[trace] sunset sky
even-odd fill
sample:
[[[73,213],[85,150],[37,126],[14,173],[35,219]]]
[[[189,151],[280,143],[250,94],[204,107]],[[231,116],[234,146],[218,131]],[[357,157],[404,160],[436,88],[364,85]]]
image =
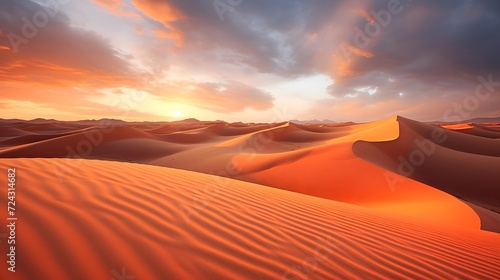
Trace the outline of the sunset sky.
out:
[[[20,0],[0,0],[0,118],[34,119],[39,117],[66,120],[113,118],[128,120],[165,121],[188,118],[252,122],[274,122],[294,119],[309,120],[313,119],[362,122],[399,115],[423,121],[439,120],[456,121],[476,117],[500,117],[500,0],[448,0],[436,1],[414,0],[346,1],[324,0]]]

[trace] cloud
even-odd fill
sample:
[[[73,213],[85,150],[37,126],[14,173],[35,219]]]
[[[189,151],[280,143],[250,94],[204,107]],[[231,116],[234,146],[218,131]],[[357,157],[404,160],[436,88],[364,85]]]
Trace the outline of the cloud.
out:
[[[110,11],[119,10],[125,4],[121,1],[123,0],[90,0],[93,2],[106,8]]]
[[[88,30],[72,27],[70,17],[58,11],[39,32],[25,44],[19,45],[19,53],[14,53],[8,37],[10,31],[22,36],[23,16],[31,20],[38,11],[47,9],[33,2],[6,0],[0,3],[0,83],[12,89],[27,83],[54,88],[141,88],[144,75],[137,66],[155,73],[160,83],[150,91],[165,100],[185,103],[215,112],[235,112],[247,109],[265,110],[272,107],[275,101],[271,94],[260,89],[266,85],[253,85],[252,80],[282,81],[320,74],[328,75],[334,82],[328,89],[331,98],[312,108],[323,108],[317,112],[327,112],[329,105],[348,114],[357,106],[373,117],[405,111],[412,114],[423,113],[427,100],[438,100],[432,108],[437,117],[450,103],[458,102],[472,92],[478,83],[477,77],[492,74],[495,80],[500,80],[500,40],[497,34],[500,27],[500,3],[495,0],[470,1],[464,0],[421,1],[401,0],[382,1],[290,0],[197,1],[173,0],[90,0],[107,11],[106,16],[118,16],[122,21],[131,20],[127,27],[138,31],[113,41],[137,42],[137,46],[124,52],[109,40]],[[89,91],[85,93],[71,93],[82,99],[100,95],[99,91]],[[388,12],[390,3],[400,3],[398,12]],[[490,106],[485,104],[476,113],[492,112]],[[311,93],[313,101],[319,94]],[[369,105],[378,104],[377,110]],[[42,99],[33,95],[34,101]]]
[[[177,21],[183,17],[182,12],[174,5],[170,1],[160,0],[133,0],[133,4],[139,9],[151,18],[158,21],[166,24]]]
[[[402,11],[398,14],[392,14],[386,27],[379,21],[374,23],[368,18],[358,23],[343,48],[335,52],[335,65],[329,72],[335,83],[328,88],[329,93],[334,97],[333,101],[315,105],[318,111],[327,104],[348,115],[354,120],[368,120],[377,117],[399,114],[423,120],[444,120],[446,113],[474,95],[476,87],[480,84],[478,77],[492,75],[494,81],[500,80],[500,58],[497,54],[500,44],[498,37],[493,35],[500,27],[500,5],[493,1],[402,1]],[[461,118],[498,113],[499,109],[492,108],[491,102],[498,102],[498,98],[492,97],[486,102],[479,102],[478,107]],[[371,4],[364,8],[372,15],[388,9],[381,4]],[[368,43],[365,47],[355,43],[355,36],[361,32],[368,39]],[[370,95],[365,92],[359,92],[361,88],[377,89],[376,94]],[[351,115],[349,108],[359,107],[356,112],[363,111],[358,115]],[[369,36],[365,29],[378,30],[374,36]],[[349,49],[350,45],[357,49]],[[346,57],[345,52],[351,54]]]
[[[103,94],[97,91],[89,89],[85,90],[79,89],[69,88],[47,89],[34,86],[29,87],[15,87],[1,86],[0,90],[2,93],[0,97],[1,118],[21,118],[28,119],[40,117],[70,119],[92,119],[109,118],[139,120],[157,120],[158,116],[153,114],[137,111],[134,105],[141,105],[132,103],[121,94],[112,98],[109,102],[103,103],[92,101],[97,98],[102,98]],[[120,94],[115,91],[114,94]]]
[[[126,87],[147,90],[167,101],[175,101],[215,112],[223,112],[227,113],[241,111],[246,109],[265,110],[273,107],[274,98],[268,93],[259,89],[236,81],[216,82],[178,82],[160,83],[161,77],[150,77],[134,68],[130,61],[130,56],[112,45],[110,41],[90,31],[71,27],[71,20],[60,10],[55,10],[45,25],[39,27],[32,23],[27,24],[26,31],[33,25],[33,36],[27,42],[19,45],[19,52],[15,52],[7,34],[15,33],[24,37],[23,30],[24,18],[30,19],[40,11],[46,11],[46,7],[33,2],[22,2],[10,0],[1,3],[0,26],[3,34],[0,43],[4,47],[0,49],[0,80],[2,84],[0,97],[5,100],[17,100],[34,102],[44,108],[52,108],[60,112],[66,112],[109,115],[110,106],[95,103],[91,101],[103,96],[101,89]],[[164,45],[160,41],[151,43],[147,48],[153,61],[151,65],[156,65],[162,55],[161,50]],[[173,9],[170,14],[158,13],[167,17],[163,21],[167,27],[170,22],[182,19]],[[107,4],[107,8],[112,10],[124,6],[119,2],[115,1]],[[146,77],[153,78],[155,83],[148,85],[142,83]],[[165,11],[169,8],[155,6],[155,10],[148,10],[150,14],[156,11]],[[154,69],[156,74],[161,74],[164,69]]]
[[[0,4],[0,28],[2,32],[0,39],[0,45],[4,47],[0,48],[0,82],[12,84],[20,84],[24,83],[46,85],[54,87],[83,87],[102,88],[127,85],[139,85],[138,74],[134,69],[132,65],[127,61],[130,57],[115,47],[107,40],[90,31],[71,27],[71,21],[61,10],[60,6],[45,6],[29,1],[4,0]]]
[[[178,102],[191,105],[203,109],[219,113],[231,113],[245,110],[246,108],[257,110],[266,110],[273,107],[274,97],[269,93],[254,87],[234,81],[220,82],[204,82],[200,83],[192,82],[182,81],[161,85],[153,91],[153,94],[168,102]]]
[[[175,33],[175,37],[182,38],[183,44],[177,53],[198,61],[212,64],[229,64],[251,67],[262,73],[275,73],[281,75],[292,75],[304,72],[298,68],[296,52],[300,42],[294,35],[302,35],[303,21],[302,15],[303,9],[310,8],[301,1],[241,1],[241,3],[221,12],[214,6],[214,1],[137,0],[136,0],[133,3],[146,15],[155,20],[164,24],[165,28]],[[327,4],[326,10],[330,8],[331,4]]]
[[[331,88],[339,86],[338,90],[330,91],[337,96],[344,94],[343,89],[348,86],[367,84],[380,84],[380,76],[387,76],[395,79],[414,80],[406,86],[422,83],[437,86],[446,82],[449,89],[460,89],[464,83],[475,83],[478,75],[500,74],[500,57],[496,54],[500,46],[500,40],[494,35],[500,26],[500,10],[497,2],[489,1],[402,1],[403,9],[400,14],[393,15],[385,28],[381,23],[376,23],[378,30],[375,36],[370,37],[363,31],[364,36],[369,38],[370,42],[363,50],[373,54],[369,57],[353,51],[352,59],[349,63],[350,72],[337,75],[338,83]],[[384,87],[388,90],[392,89],[397,90],[396,85],[388,83]],[[379,11],[384,7],[372,5],[370,11]],[[362,30],[371,23],[366,22],[358,26]]]
[[[34,108],[39,108],[44,113],[52,111],[56,114],[62,114],[96,117],[116,115],[112,104],[104,105],[90,101],[104,95],[98,89],[122,87],[142,87],[145,74],[135,70],[133,65],[128,61],[132,57],[115,47],[106,39],[93,32],[71,26],[71,21],[62,10],[62,4],[56,3],[50,7],[29,1],[4,0],[0,4],[0,99],[4,105],[9,103],[10,109],[18,107],[17,111],[30,111],[23,107],[27,104]],[[132,111],[132,115],[144,115]]]
[[[393,14],[385,27],[375,20],[375,15],[388,10],[388,1],[308,1],[302,0],[282,1],[242,1],[225,11],[221,21],[211,1],[151,0],[134,0],[135,5],[151,18],[175,28],[184,37],[185,45],[180,53],[211,58],[210,63],[228,63],[253,67],[256,71],[290,77],[313,74],[317,72],[328,74],[339,81],[353,76],[376,71],[392,74],[411,75],[423,81],[485,73],[499,71],[500,57],[495,54],[500,45],[500,41],[495,32],[500,25],[498,3],[494,1],[419,1],[401,0],[397,14]],[[371,37],[367,46],[356,45],[354,40],[357,30],[364,31],[367,25],[377,33]],[[345,62],[343,57],[339,57],[342,42],[354,53],[350,62]]]
[[[115,16],[120,17],[140,18],[140,16],[137,11],[133,7],[133,6],[128,3],[121,0],[89,0],[102,8],[100,9]]]

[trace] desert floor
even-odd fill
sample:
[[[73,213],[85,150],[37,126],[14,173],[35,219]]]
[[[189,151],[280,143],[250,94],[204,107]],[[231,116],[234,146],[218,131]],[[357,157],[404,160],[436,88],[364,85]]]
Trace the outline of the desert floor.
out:
[[[400,117],[362,124],[299,124],[288,122],[269,124],[247,124],[188,120],[169,123],[127,123],[109,120],[72,122],[1,120],[0,128],[0,169],[7,179],[6,170],[16,167],[16,273],[9,272],[5,260],[1,264],[0,279],[119,279],[218,279],[498,279],[500,270],[500,124],[427,124]],[[3,258],[9,247],[6,238],[0,238]],[[0,193],[1,205],[7,205],[7,186]],[[8,237],[7,227],[2,226],[0,237]],[[0,217],[5,222],[8,211],[2,210]]]

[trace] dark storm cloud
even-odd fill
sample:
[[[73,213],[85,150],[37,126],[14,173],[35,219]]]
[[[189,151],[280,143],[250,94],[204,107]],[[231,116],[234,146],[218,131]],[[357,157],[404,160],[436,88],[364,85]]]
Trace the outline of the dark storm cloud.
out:
[[[500,11],[498,2],[492,1],[410,1],[400,14],[392,15],[392,19],[386,27],[381,26],[381,30],[365,49],[371,53],[371,57],[354,57],[349,66],[353,77],[341,77],[339,85],[330,87],[333,95],[340,96],[344,95],[348,89],[372,84],[379,87],[382,92],[403,90],[395,87],[393,83],[382,82],[381,76],[393,77],[393,79],[409,81],[407,88],[419,83],[423,83],[435,86],[446,85],[448,90],[455,88],[460,89],[464,84],[477,83],[478,75],[500,74],[500,57],[498,53],[500,46],[500,38],[497,34],[500,29]],[[384,7],[378,6],[371,6],[368,10],[378,11]],[[365,22],[361,29],[369,23]]]
[[[420,0],[348,1],[294,0],[266,1],[262,0],[244,1],[228,1],[134,0],[137,6],[151,8],[146,15],[158,5],[168,5],[181,16],[172,19],[165,15],[164,22],[182,34],[185,44],[183,50],[195,54],[209,53],[216,62],[251,66],[258,71],[285,76],[307,75],[317,72],[326,73],[340,82],[350,79],[350,73],[357,76],[375,72],[432,82],[444,79],[474,79],[478,74],[498,73],[500,66],[500,38],[498,34],[500,27],[500,10],[498,1],[489,0],[479,1],[428,1]],[[380,29],[376,36],[370,37],[370,45],[359,48],[354,42],[355,28],[363,30],[369,22],[360,13],[368,14],[388,9],[388,4],[399,5],[402,12],[392,15],[386,27],[375,21],[372,25],[379,25]],[[342,43],[355,46],[364,56],[356,54],[346,63],[341,56],[334,60],[330,57],[340,53]],[[217,13],[214,3],[222,3],[222,21]],[[339,71],[339,65],[344,64],[344,72]]]
[[[183,46],[181,50],[195,56],[212,57],[211,63],[232,63],[238,65],[250,66],[260,72],[277,74],[284,76],[293,76],[317,72],[315,63],[317,50],[307,47],[307,42],[303,41],[303,37],[311,35],[331,21],[335,14],[341,12],[339,6],[353,5],[343,1],[308,1],[290,0],[268,1],[260,0],[244,1],[232,1],[240,5],[230,5],[231,1],[224,0],[209,1],[151,0],[135,0],[134,4],[147,15],[165,24],[169,29],[173,29],[180,33],[183,39]],[[172,17],[170,13],[159,14],[155,12],[166,5],[179,16]],[[334,40],[327,45],[327,50],[331,51],[336,47]],[[320,38],[327,40],[331,38]]]

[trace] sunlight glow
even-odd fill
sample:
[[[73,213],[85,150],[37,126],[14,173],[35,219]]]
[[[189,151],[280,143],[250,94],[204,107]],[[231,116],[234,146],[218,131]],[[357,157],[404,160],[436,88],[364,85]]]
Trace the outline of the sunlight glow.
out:
[[[184,115],[183,114],[181,111],[177,110],[173,112],[172,113],[172,117],[176,118],[180,118]]]

